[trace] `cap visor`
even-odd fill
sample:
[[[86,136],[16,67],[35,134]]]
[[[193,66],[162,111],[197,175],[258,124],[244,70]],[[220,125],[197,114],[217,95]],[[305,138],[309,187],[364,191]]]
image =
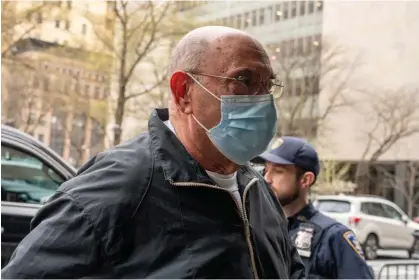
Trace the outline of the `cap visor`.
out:
[[[266,152],[258,156],[266,161],[273,162],[271,163],[278,164],[289,165],[293,165],[295,164],[281,157],[275,155],[268,152]]]

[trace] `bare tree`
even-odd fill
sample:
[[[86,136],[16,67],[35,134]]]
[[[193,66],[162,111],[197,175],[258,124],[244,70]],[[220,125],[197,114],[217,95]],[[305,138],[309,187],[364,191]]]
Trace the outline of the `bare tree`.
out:
[[[328,160],[330,161],[322,161],[321,166],[321,171],[318,178],[316,183],[313,187],[313,192],[317,194],[328,194],[349,193],[353,192],[356,187],[357,186],[348,180],[348,173],[350,169],[350,164],[346,163],[341,163],[334,161]]]
[[[113,145],[119,144],[121,140],[122,128],[126,108],[129,101],[137,97],[145,95],[162,85],[166,78],[166,75],[160,75],[161,79],[150,83],[149,74],[150,65],[146,59],[154,53],[158,52],[160,48],[164,48],[166,44],[170,46],[170,42],[186,32],[193,26],[191,19],[187,19],[181,20],[176,17],[175,8],[175,3],[171,1],[147,1],[137,2],[118,0],[113,3],[112,11],[115,19],[115,28],[114,32],[106,32],[103,25],[95,20],[94,16],[90,15],[87,16],[93,23],[96,35],[105,47],[107,52],[111,54],[114,58],[114,73],[116,86],[114,96],[115,101],[112,108],[115,128],[113,134]]]
[[[417,89],[412,90],[403,88],[395,91],[378,90],[365,92],[370,99],[368,112],[364,112],[365,120],[373,125],[365,132],[366,138],[365,148],[362,154],[360,163],[358,165],[356,171],[355,179],[358,185],[362,186],[364,192],[371,192],[369,185],[371,182],[371,167],[387,152],[402,140],[419,133],[419,93]]]
[[[322,44],[318,41],[309,42],[309,45],[304,48],[301,43],[283,44],[281,48],[277,47],[272,50],[272,62],[274,69],[279,75],[284,82],[285,87],[284,92],[277,104],[279,117],[280,121],[279,126],[279,134],[284,135],[294,135],[310,139],[316,138],[320,127],[325,130],[327,117],[337,109],[350,105],[350,103],[343,93],[348,86],[348,82],[353,72],[359,64],[358,58],[349,59],[346,55],[345,49],[341,46],[324,39]],[[327,92],[327,104],[324,108],[319,106],[319,96]],[[333,78],[333,83],[328,81]]]
[[[398,172],[391,172],[386,168],[378,166],[376,169],[381,182],[383,187],[389,189],[394,190],[403,196],[407,203],[407,213],[411,218],[415,212],[419,211],[419,161],[408,161],[399,163],[403,170],[402,174],[394,174]]]

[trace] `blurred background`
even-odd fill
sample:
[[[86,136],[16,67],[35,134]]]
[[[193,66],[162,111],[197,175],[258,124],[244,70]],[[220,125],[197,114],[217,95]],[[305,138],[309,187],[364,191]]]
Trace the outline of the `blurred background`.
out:
[[[256,37],[268,50],[274,70],[285,84],[284,94],[277,101],[279,121],[276,134],[300,136],[309,140],[318,150],[323,163],[321,176],[313,190],[313,196],[343,194],[379,196],[393,202],[412,219],[419,216],[419,2],[409,1],[136,1],[2,1],[1,27],[2,53],[1,115],[3,124],[17,129],[33,137],[57,153],[68,164],[77,168],[96,153],[147,130],[147,121],[152,108],[166,106],[169,94],[167,68],[170,53],[179,38],[192,29],[204,25],[223,25],[243,30]],[[2,143],[2,168],[5,157],[10,157],[10,151],[6,153]]]

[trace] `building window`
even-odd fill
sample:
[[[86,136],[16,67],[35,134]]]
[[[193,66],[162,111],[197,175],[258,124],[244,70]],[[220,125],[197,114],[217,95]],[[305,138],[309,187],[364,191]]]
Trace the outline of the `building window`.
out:
[[[82,24],[82,34],[85,35],[86,35],[87,31],[87,25],[86,24]]]
[[[312,14],[314,11],[314,1],[309,1],[308,6],[309,4],[308,9],[308,14]]]
[[[280,21],[282,16],[282,12],[280,8],[280,7],[279,3],[278,5],[276,5],[275,20],[276,21]]]
[[[237,15],[237,24],[236,28],[238,29],[241,29],[242,27],[242,15],[238,14],[240,15]]]
[[[37,13],[37,19],[36,20],[38,24],[41,24],[43,22],[43,18],[42,13],[38,12],[40,13]]]
[[[321,11],[323,7],[323,3],[322,2],[324,1],[317,1],[316,6],[317,10],[320,11]]]
[[[94,97],[95,99],[99,99],[100,98],[100,94],[102,92],[100,92],[101,90],[100,86],[96,86],[95,88]]]
[[[302,38],[298,38],[297,43],[297,55],[302,55],[304,52],[304,39]]]
[[[67,20],[65,22],[65,29],[68,30],[70,29],[70,22],[71,21]]]
[[[46,92],[47,91],[49,90],[49,78],[47,77],[46,76],[43,80],[43,88]]]
[[[249,13],[245,13],[244,18],[244,29],[246,29],[249,25],[250,21],[251,23],[251,17],[250,19]]]
[[[252,12],[252,23],[251,21],[252,26],[256,26],[257,24],[257,11],[255,10],[253,11]]]
[[[73,1],[69,0],[67,2],[67,8],[70,9],[72,8],[72,2]]]
[[[259,25],[263,25],[265,21],[265,9],[261,8],[259,11]]]
[[[80,92],[80,86],[79,82],[75,82],[74,87],[74,89],[75,93],[79,94]]]
[[[90,85],[86,84],[84,87],[84,93],[86,96],[90,96]]]
[[[289,55],[290,57],[295,56],[296,52],[295,44],[295,40],[293,39],[292,39],[288,41],[290,42],[288,44],[289,50]]]
[[[234,27],[234,23],[235,25],[234,20],[235,20],[234,16],[230,16],[232,17],[229,17],[228,26],[233,27]]]
[[[312,39],[309,35],[309,37],[304,38],[306,39],[305,42],[306,40],[305,46],[306,44],[306,50],[305,50],[308,56],[309,55],[312,53],[312,48],[313,44]]]
[[[289,11],[288,12],[289,7],[288,6],[288,2],[284,2],[283,5],[284,5],[282,13],[283,17],[283,19],[286,19],[284,20],[288,19]]]
[[[291,13],[290,18],[295,18],[297,15],[297,3],[298,2],[295,1],[291,2],[291,6],[290,9]]]
[[[305,7],[306,3],[305,1],[301,1],[300,3],[299,1],[300,9],[300,16],[304,16],[305,14]]]
[[[110,97],[110,92],[109,88],[106,88],[104,91],[104,97],[106,98]]]
[[[271,7],[268,7],[268,13],[267,11],[268,15],[267,22],[272,22],[273,20],[273,13],[274,9],[273,6],[269,6]]]
[[[37,119],[37,115],[33,112],[30,112],[28,116],[28,123],[29,125],[33,125],[35,124]]]
[[[59,28],[60,26],[60,20],[56,19],[58,20],[55,20],[55,28]]]

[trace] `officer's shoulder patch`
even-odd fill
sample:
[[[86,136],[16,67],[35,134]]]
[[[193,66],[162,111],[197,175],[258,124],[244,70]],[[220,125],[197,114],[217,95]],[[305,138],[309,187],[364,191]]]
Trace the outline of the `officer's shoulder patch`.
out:
[[[358,255],[363,259],[365,259],[363,251],[353,231],[349,230],[343,234],[343,236],[345,240]]]

